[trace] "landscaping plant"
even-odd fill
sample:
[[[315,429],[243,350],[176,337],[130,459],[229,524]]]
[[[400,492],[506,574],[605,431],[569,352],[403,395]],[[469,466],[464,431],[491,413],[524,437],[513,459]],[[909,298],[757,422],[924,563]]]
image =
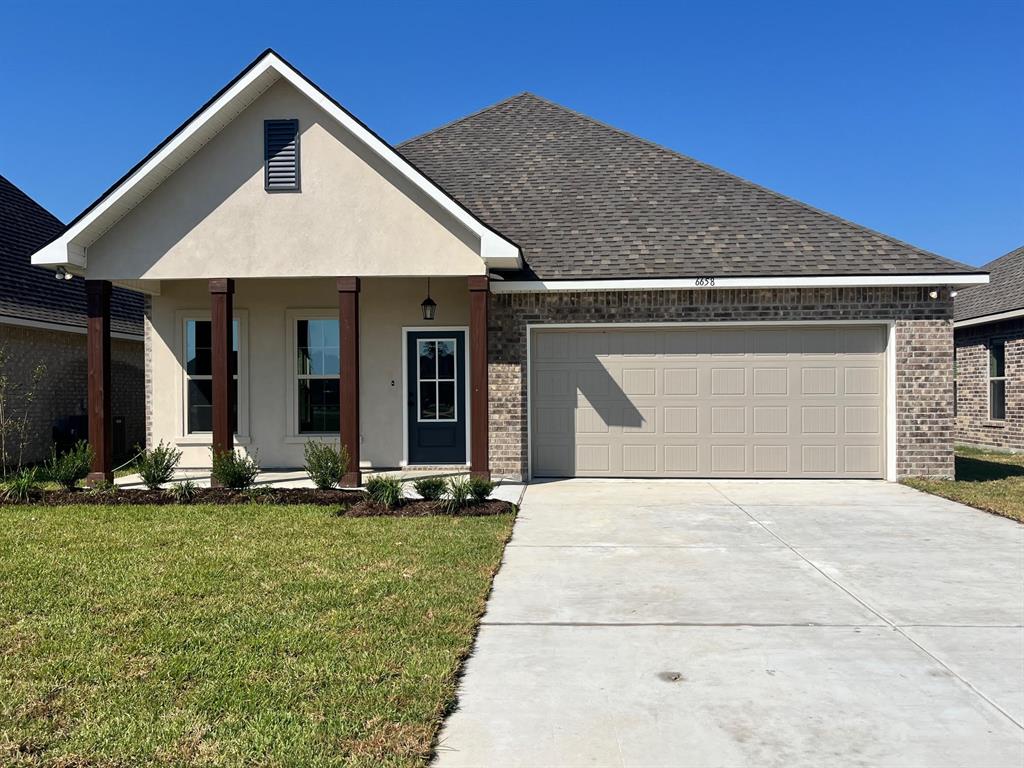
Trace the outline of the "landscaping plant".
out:
[[[304,447],[305,465],[304,469],[317,488],[322,489],[329,489],[340,485],[348,468],[349,460],[347,449],[338,443],[330,443],[318,440],[308,440]]]
[[[10,503],[22,503],[30,501],[38,489],[38,474],[36,468],[28,468],[22,470],[8,479],[4,486],[2,497],[3,501]]]
[[[237,450],[219,451],[213,449],[212,466],[211,476],[214,482],[225,488],[237,490],[246,490],[252,487],[259,473],[259,465],[255,458]]]
[[[492,493],[495,487],[493,482],[487,479],[473,475],[469,480],[471,496],[476,503],[482,503],[488,499]]]
[[[74,490],[79,482],[88,475],[93,457],[93,449],[83,440],[78,442],[70,449],[62,454],[58,455],[55,446],[51,448],[51,457],[44,465],[46,476],[66,490]]]
[[[413,481],[413,486],[416,492],[426,501],[436,501],[441,499],[444,493],[446,486],[445,478],[437,477],[425,477]]]
[[[138,472],[145,486],[151,490],[157,490],[165,483],[170,481],[179,462],[182,454],[171,445],[167,445],[161,440],[156,447],[148,450],[142,450],[139,454],[137,461]]]
[[[372,501],[376,504],[388,509],[395,509],[403,503],[404,499],[403,481],[395,475],[373,475],[366,483],[366,491]]]
[[[185,479],[171,486],[170,492],[175,501],[180,504],[191,502],[197,495],[199,487],[192,479]]]
[[[463,477],[450,477],[447,482],[446,494],[443,503],[444,508],[447,512],[452,513],[459,511],[468,506],[472,503],[473,495],[472,487],[470,479]]]

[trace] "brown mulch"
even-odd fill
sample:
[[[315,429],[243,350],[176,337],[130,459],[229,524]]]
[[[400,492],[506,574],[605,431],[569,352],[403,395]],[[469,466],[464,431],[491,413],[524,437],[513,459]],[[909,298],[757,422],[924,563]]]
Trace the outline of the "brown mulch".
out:
[[[184,504],[249,504],[333,506],[338,508],[337,514],[352,517],[386,516],[413,517],[437,515],[480,516],[510,513],[514,507],[506,501],[490,500],[469,506],[455,512],[447,512],[441,502],[407,499],[401,507],[390,509],[373,504],[362,491],[256,487],[247,491],[218,488],[198,488],[193,498]],[[64,490],[50,490],[35,493],[28,503],[47,506],[93,505],[118,506],[145,505],[174,505],[178,503],[169,491],[131,488],[114,491]]]

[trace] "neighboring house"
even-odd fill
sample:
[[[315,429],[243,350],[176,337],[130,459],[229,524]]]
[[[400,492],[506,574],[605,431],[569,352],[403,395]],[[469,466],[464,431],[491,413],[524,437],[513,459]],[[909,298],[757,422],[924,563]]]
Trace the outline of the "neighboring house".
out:
[[[985,265],[984,269],[990,271],[990,284],[962,290],[954,301],[957,404],[956,423],[956,442],[971,445],[1024,450],[1024,246]]]
[[[0,349],[5,360],[0,376],[6,376],[5,418],[22,418],[26,394],[32,389],[33,372],[38,365],[46,366],[28,411],[27,440],[23,460],[28,463],[40,461],[48,455],[53,442],[64,443],[85,437],[87,396],[86,343],[86,297],[83,279],[56,280],[54,272],[31,266],[30,255],[65,229],[62,223],[4,177],[0,176]],[[144,375],[142,332],[142,296],[119,288],[113,292],[111,304],[112,360],[112,446],[119,458],[144,441]],[[7,435],[8,465],[17,462],[16,437]]]
[[[986,282],[986,273],[891,239],[525,93],[393,148],[272,51],[265,52],[33,257],[35,263],[84,275],[94,298],[95,331],[90,341],[96,372],[91,435],[100,448],[94,477],[105,476],[105,296],[111,282],[147,293],[147,441],[167,440],[182,448],[184,465],[209,466],[210,445],[256,450],[263,467],[301,467],[305,440],[338,436],[355,460],[347,482],[357,482],[360,469],[412,466],[469,467],[473,473],[518,478],[549,476],[889,478],[953,474],[952,287]]]

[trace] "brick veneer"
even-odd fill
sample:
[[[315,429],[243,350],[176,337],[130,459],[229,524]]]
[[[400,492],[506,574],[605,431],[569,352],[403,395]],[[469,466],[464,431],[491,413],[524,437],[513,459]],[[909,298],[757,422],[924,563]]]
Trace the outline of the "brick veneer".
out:
[[[897,475],[951,477],[953,473],[952,365],[952,301],[944,296],[933,301],[925,288],[844,288],[840,289],[799,289],[501,294],[492,296],[489,326],[490,461],[492,474],[519,479],[528,475],[526,337],[528,324],[555,323],[769,321],[801,322],[823,320],[896,320]]]
[[[86,414],[87,387],[86,338],[84,333],[65,332],[10,325],[0,325],[0,346],[5,347],[9,355],[6,372],[10,377],[12,391],[23,392],[30,380],[32,372],[40,362],[47,367],[30,412],[31,436],[26,446],[24,458],[27,463],[41,461],[49,454],[54,423],[62,417]],[[126,446],[128,450],[144,441],[143,342],[112,338],[111,353],[112,410],[114,418],[125,418]]]
[[[1020,450],[1024,450],[1024,319],[1007,321],[956,329],[955,334],[957,369],[957,413],[955,431],[955,441],[968,444]],[[989,360],[987,343],[992,338],[1005,340],[1006,408],[1006,420],[994,423],[988,417],[988,378]]]

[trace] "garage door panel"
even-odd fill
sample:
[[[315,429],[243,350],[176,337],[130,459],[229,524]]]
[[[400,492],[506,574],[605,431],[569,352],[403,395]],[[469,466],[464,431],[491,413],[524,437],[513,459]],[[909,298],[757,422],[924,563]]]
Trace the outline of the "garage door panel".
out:
[[[886,333],[883,327],[834,327],[740,328],[718,329],[688,328],[534,331],[533,349],[544,350],[545,359],[532,358],[531,386],[533,471],[536,476],[628,476],[879,477],[884,474],[885,452],[884,368]],[[550,343],[543,340],[548,335],[559,337]]]

